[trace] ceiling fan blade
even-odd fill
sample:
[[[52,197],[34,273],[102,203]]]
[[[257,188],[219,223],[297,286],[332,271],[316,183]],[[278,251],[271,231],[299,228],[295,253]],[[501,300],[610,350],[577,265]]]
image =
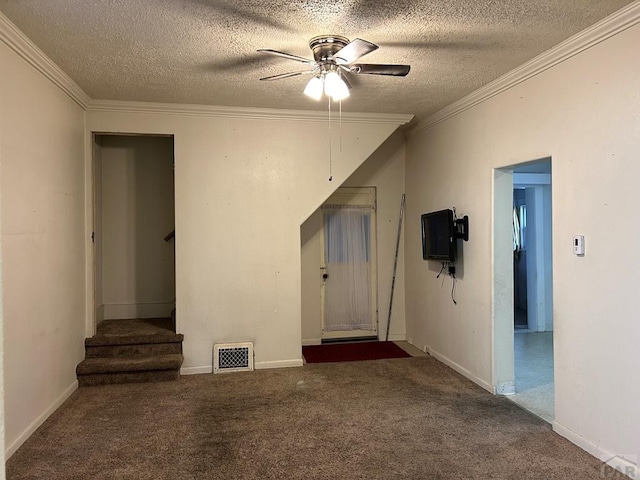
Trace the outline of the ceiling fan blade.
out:
[[[357,38],[356,38],[334,54],[333,59],[338,63],[349,64],[355,61],[359,58],[379,48],[378,46],[370,42]]]
[[[312,70],[306,70],[308,71],[303,71],[291,72],[260,78],[261,81],[270,81],[282,79],[296,76],[304,74],[310,74],[314,71]]]
[[[401,65],[379,64],[354,64],[350,66],[350,73],[361,74],[385,75],[392,76],[406,76],[410,70],[410,65]]]
[[[277,56],[296,61],[303,63],[312,64],[316,62],[313,60],[298,56],[270,49],[258,49],[257,51],[259,52]]]

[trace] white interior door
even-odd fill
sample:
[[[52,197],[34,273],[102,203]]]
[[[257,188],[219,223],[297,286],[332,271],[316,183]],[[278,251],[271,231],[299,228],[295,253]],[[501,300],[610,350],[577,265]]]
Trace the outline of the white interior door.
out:
[[[375,188],[342,188],[323,205],[323,242],[321,267],[322,283],[322,339],[332,339],[377,336],[377,306],[375,272]]]

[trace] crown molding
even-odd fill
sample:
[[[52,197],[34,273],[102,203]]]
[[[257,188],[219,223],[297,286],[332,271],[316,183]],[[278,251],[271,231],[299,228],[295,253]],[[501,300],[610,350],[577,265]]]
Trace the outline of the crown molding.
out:
[[[118,112],[152,114],[183,115],[191,116],[304,121],[326,121],[328,117],[327,112],[277,109],[175,104],[105,100],[93,100],[59,67],[0,11],[0,40],[18,55],[64,92],[82,108],[87,111],[102,112]],[[340,120],[344,123],[383,124],[399,126],[411,121],[414,115],[398,114],[387,114],[342,112]],[[335,114],[332,118],[338,121],[339,115]]]
[[[640,1],[636,1],[609,16],[515,69],[419,122],[406,132],[409,136],[428,129],[477,105],[497,95],[598,44],[639,23],[640,19]]]
[[[162,103],[106,100],[91,100],[86,108],[88,112],[100,112],[174,115],[208,117],[241,118],[259,120],[270,120],[323,121],[328,120],[328,113],[324,111],[316,111],[258,108]],[[410,122],[414,115],[403,114],[356,113],[343,111],[341,122],[348,123],[384,124],[401,125]],[[331,118],[337,122],[339,118],[337,113],[333,113]]]
[[[81,107],[85,110],[91,98],[61,69],[25,35],[0,11],[0,40],[4,43],[12,50],[64,92]]]

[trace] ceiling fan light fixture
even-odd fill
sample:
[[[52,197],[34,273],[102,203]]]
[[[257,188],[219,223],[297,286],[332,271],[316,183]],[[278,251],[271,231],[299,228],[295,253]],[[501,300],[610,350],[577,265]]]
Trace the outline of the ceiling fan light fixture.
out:
[[[410,72],[410,65],[353,63],[359,59],[377,49],[377,45],[358,38],[352,41],[338,35],[321,35],[311,39],[309,45],[313,53],[314,60],[271,49],[259,49],[258,52],[276,56],[307,64],[310,69],[302,71],[295,71],[259,78],[262,82],[283,79],[308,74],[312,76],[304,90],[305,95],[318,101],[322,98],[324,92],[331,100],[340,101],[350,96],[349,75],[355,74],[378,75],[405,77]]]
[[[304,94],[317,101],[321,99],[323,92],[324,87],[322,79],[317,76],[313,76],[309,81],[306,86],[304,90]]]
[[[326,74],[324,84],[324,91],[326,95],[330,97],[335,101],[339,101],[346,98],[350,96],[348,87],[344,81],[340,78],[339,74],[335,71],[331,71]]]

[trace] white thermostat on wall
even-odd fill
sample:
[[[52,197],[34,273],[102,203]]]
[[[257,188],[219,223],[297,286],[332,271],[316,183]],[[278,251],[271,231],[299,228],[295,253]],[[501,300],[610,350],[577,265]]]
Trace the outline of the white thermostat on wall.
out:
[[[574,254],[578,256],[584,256],[585,254],[585,242],[584,235],[579,235],[574,237],[573,244],[574,250]]]

